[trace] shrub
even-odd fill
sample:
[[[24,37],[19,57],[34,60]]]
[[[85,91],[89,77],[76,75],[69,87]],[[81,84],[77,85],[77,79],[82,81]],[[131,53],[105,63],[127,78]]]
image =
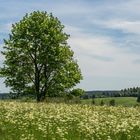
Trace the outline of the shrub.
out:
[[[82,89],[78,88],[76,89],[72,89],[74,90],[70,91],[70,94],[74,95],[72,96],[79,97],[81,96],[86,92]]]
[[[101,100],[100,105],[103,106],[105,104],[103,100]]]
[[[92,99],[92,104],[96,105],[95,104],[95,100],[93,99]]]
[[[66,96],[67,101],[68,100],[71,100],[75,97],[71,94],[69,92]]]
[[[109,105],[111,106],[115,106],[115,100],[113,98],[111,101],[110,99]]]
[[[95,94],[93,94],[92,97],[92,99],[96,98]]]
[[[139,102],[140,104],[140,93],[139,93],[137,98],[137,102]]]

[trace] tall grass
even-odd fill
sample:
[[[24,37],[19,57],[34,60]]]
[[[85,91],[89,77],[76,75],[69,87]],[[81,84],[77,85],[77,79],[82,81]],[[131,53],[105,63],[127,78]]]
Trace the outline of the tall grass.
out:
[[[95,140],[136,140],[140,140],[140,107],[123,107],[119,106],[117,107],[85,105],[80,104],[48,103],[42,103],[14,102],[4,102],[0,101],[0,140]]]

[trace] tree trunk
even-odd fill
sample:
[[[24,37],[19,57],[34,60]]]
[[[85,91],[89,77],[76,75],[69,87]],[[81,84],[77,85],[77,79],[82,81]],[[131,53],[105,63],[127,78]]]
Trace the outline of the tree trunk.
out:
[[[37,102],[41,102],[41,98],[40,94],[37,94]]]
[[[35,89],[36,91],[37,102],[40,102],[41,100],[41,95],[39,91],[39,83],[38,80],[35,86],[37,88]]]
[[[43,95],[44,100],[46,95],[47,89],[47,74],[46,76],[47,68],[45,64],[44,68],[44,72],[45,82],[45,88],[43,94]]]
[[[39,72],[36,64],[35,66],[35,89],[37,101],[38,102],[42,101],[41,100],[40,87],[40,82],[39,79],[40,81],[39,76]]]

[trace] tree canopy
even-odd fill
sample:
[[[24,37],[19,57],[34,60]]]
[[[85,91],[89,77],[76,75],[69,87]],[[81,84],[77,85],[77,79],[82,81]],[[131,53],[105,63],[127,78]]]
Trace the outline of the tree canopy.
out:
[[[4,46],[4,51],[1,53],[5,56],[5,60],[3,66],[0,70],[0,75],[5,77],[5,84],[10,87],[12,92],[20,94],[27,93],[31,93],[36,95],[37,101],[45,100],[45,96],[61,96],[63,93],[79,83],[82,78],[81,72],[78,65],[76,60],[74,58],[74,52],[70,48],[67,42],[69,36],[63,31],[64,27],[58,19],[58,18],[53,16],[53,15],[46,12],[34,11],[33,13],[27,14],[23,17],[23,19],[16,23],[12,25],[11,33],[9,34],[9,38],[6,40],[4,40],[5,45]]]
[[[77,88],[78,89],[74,89],[69,93],[76,97],[80,97],[80,96],[84,95],[85,91],[83,89]]]

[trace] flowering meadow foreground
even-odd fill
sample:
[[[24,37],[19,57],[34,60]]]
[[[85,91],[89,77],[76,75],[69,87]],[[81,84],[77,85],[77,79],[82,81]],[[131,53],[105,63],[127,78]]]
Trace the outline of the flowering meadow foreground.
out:
[[[123,107],[117,106],[119,107],[100,106],[73,104],[74,105],[66,104],[38,103],[7,102],[0,101],[0,140],[140,140],[140,107]]]

